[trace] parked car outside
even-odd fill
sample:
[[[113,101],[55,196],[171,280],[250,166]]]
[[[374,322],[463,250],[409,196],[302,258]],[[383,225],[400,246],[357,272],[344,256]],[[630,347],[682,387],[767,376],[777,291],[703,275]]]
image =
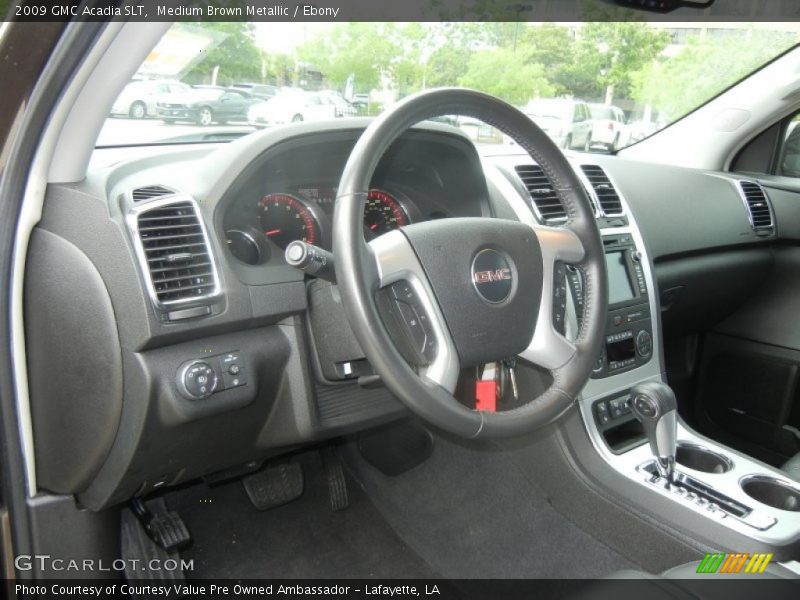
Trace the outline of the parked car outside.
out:
[[[323,99],[319,92],[286,91],[265,102],[260,102],[251,106],[247,114],[247,120],[250,125],[261,128],[293,122],[316,121],[335,118],[337,114],[335,105]]]
[[[247,121],[247,111],[251,106],[260,101],[241,90],[208,87],[192,89],[184,96],[157,103],[158,116],[167,123],[174,123],[178,121],[190,121],[204,126],[208,126],[215,122],[222,124],[232,121]]]
[[[244,91],[253,97],[263,100],[267,100],[275,96],[279,93],[279,88],[273,85],[254,83],[236,83],[231,86],[231,88]]]
[[[567,149],[578,149],[588,150],[591,142],[593,123],[588,105],[583,101],[572,99],[545,98],[532,100],[523,110],[528,116],[552,138],[559,147]]]
[[[330,90],[318,91],[320,97],[326,102],[334,106],[336,117],[349,117],[356,116],[358,110],[338,92]]]
[[[184,94],[191,90],[191,86],[175,81],[153,80],[151,81],[133,81],[126,86],[114,103],[110,112],[111,116],[122,116],[134,119],[140,119],[157,116],[157,102],[163,98],[171,95]]]
[[[612,105],[598,104],[588,104],[593,121],[593,125],[590,144],[593,146],[598,145],[603,147],[609,151],[613,151],[625,146],[629,136],[629,132],[625,122],[625,114],[620,108]]]
[[[352,101],[353,106],[360,110],[364,110],[368,108],[370,99],[369,94],[365,93],[358,93],[354,95]]]

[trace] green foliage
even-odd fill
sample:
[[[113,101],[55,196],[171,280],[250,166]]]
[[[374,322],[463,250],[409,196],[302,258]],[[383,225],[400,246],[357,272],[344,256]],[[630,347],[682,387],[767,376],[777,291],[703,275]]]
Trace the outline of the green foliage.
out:
[[[185,82],[194,84],[211,82],[213,69],[218,66],[217,85],[229,85],[237,82],[261,80],[262,64],[261,52],[255,44],[254,37],[254,28],[252,24],[241,22],[203,22],[191,24],[177,23],[174,28],[186,28],[197,31],[206,32],[213,36],[224,36],[223,41],[208,51],[190,70],[184,77]]]
[[[675,56],[651,63],[634,74],[632,96],[635,100],[652,105],[658,109],[660,121],[671,121],[684,115],[707,101],[773,57],[800,41],[796,34],[785,35],[751,29],[745,33],[747,37],[744,41],[741,34],[720,38],[709,33],[694,38]]]
[[[399,54],[396,44],[395,23],[374,23],[348,22],[314,38],[300,47],[297,53],[299,59],[311,63],[321,70],[332,88],[342,90],[350,74],[354,74],[356,92],[368,92],[380,84],[382,74],[388,71],[392,62]]]
[[[628,98],[632,82],[630,76],[652,62],[669,44],[670,38],[668,32],[653,29],[641,22],[592,22],[585,25],[580,32],[580,36],[574,44],[571,62],[560,71],[558,82],[565,88],[571,90],[574,95],[586,98],[602,98],[607,88],[613,85],[615,97]]]
[[[428,23],[338,23],[305,41],[291,53],[264,53],[255,46],[253,26],[245,23],[180,24],[175,27],[202,28],[225,39],[194,65],[186,79],[193,83],[209,82],[213,68],[219,66],[218,83],[226,84],[245,80],[270,82],[279,85],[297,85],[298,63],[308,63],[323,73],[325,87],[343,91],[348,78],[353,75],[357,94],[389,88],[397,98],[425,88],[460,85],[480,89],[522,106],[533,98],[566,95],[597,102],[612,94],[615,100],[628,99],[652,105],[662,120],[672,120],[703,102],[797,41],[797,35],[782,35],[755,29],[748,31],[707,31],[692,38],[678,54],[667,55],[664,51],[671,42],[670,33],[638,20],[641,14],[586,0],[583,10],[601,12],[604,19],[586,22],[578,28],[549,23],[535,25],[516,21]],[[475,0],[471,9],[492,13],[502,7],[500,0]]]
[[[497,48],[473,54],[469,61],[467,71],[458,81],[461,86],[477,89],[498,96],[513,104],[521,105],[527,103],[532,97],[548,97],[553,95],[554,89],[547,79],[542,65],[526,63],[523,57],[506,48]]]

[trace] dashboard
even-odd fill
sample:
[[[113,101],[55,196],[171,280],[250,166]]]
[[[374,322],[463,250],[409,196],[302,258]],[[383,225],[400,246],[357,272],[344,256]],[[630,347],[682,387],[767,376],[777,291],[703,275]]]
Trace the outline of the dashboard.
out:
[[[335,123],[303,123],[265,130],[230,143],[97,150],[85,182],[50,185],[42,218],[32,237],[26,277],[26,325],[38,477],[42,486],[58,493],[77,493],[84,507],[99,509],[141,494],[203,476],[217,477],[299,446],[390,421],[408,413],[385,388],[360,386],[356,377],[365,360],[348,327],[335,286],[309,278],[284,262],[283,247],[297,238],[331,250],[331,224],[339,178],[367,120],[337,119]],[[607,237],[617,235],[610,268],[617,277],[614,317],[628,319],[645,300],[638,286],[636,251],[644,251],[648,290],[655,292],[654,278],[666,267],[675,286],[685,285],[684,300],[699,319],[719,308],[694,297],[688,282],[701,275],[680,259],[683,254],[769,247],[774,235],[752,231],[735,176],[654,165],[644,165],[608,156],[570,155],[575,170],[600,167],[626,202],[626,215],[608,209],[597,218]],[[539,217],[548,207],[546,189],[531,171],[532,161],[517,148],[478,148],[457,129],[426,123],[405,133],[377,163],[368,198],[363,229],[366,240],[408,224],[453,217],[518,218],[510,201]],[[647,299],[653,315],[652,347],[638,350],[627,340],[612,341],[592,386],[613,386],[623,374],[634,378],[659,353],[657,299],[654,292]],[[188,373],[203,373],[215,384],[204,390],[185,385]],[[791,204],[775,203],[774,218],[781,224]],[[153,301],[158,292],[156,278],[169,287],[161,302]],[[187,239],[198,253],[173,249]],[[72,340],[71,346],[53,348],[53,338]],[[634,234],[633,244],[620,238],[626,229]],[[593,198],[608,192],[602,181]],[[570,272],[569,286],[579,285]]]

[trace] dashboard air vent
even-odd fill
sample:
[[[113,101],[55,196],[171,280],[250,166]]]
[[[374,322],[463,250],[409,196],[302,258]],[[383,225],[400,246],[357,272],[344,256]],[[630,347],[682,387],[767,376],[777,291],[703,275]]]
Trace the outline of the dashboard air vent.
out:
[[[156,185],[134,189],[132,192],[132,198],[134,202],[137,202],[149,200],[174,193],[173,191],[165,187]]]
[[[187,199],[145,208],[136,216],[137,229],[152,286],[152,293],[156,301],[163,305],[183,303],[215,295],[218,290],[218,279],[205,233],[195,204]]]
[[[749,213],[751,225],[754,230],[773,228],[773,220],[768,198],[762,186],[756,182],[748,181],[740,181],[739,183],[746,206]]]
[[[621,216],[623,213],[622,202],[616,190],[603,169],[599,166],[595,165],[582,165],[581,167],[597,197],[602,213],[606,216]]]
[[[537,165],[517,165],[515,170],[530,195],[536,214],[545,222],[566,221],[566,211],[558,195],[541,167]]]

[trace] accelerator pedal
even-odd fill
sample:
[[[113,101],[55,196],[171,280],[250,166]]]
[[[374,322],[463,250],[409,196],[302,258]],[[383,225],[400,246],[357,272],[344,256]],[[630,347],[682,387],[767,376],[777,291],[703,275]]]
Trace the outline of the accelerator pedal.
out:
[[[270,509],[290,502],[300,497],[304,490],[304,475],[300,465],[293,463],[283,463],[278,465],[271,466],[261,471],[244,478],[243,483],[248,496],[255,508],[262,511]]]
[[[328,485],[331,508],[334,512],[346,509],[349,505],[349,498],[346,478],[342,461],[335,447],[327,447],[320,451],[324,469]]]

